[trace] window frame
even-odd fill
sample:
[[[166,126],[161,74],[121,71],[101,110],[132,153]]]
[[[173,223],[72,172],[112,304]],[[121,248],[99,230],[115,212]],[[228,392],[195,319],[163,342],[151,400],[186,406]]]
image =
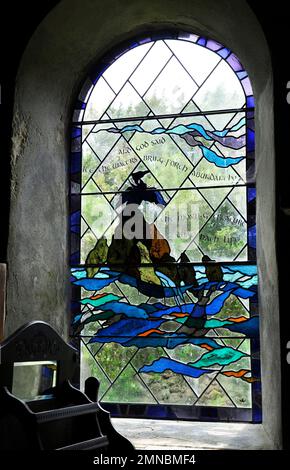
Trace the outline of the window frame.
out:
[[[252,387],[252,407],[250,415],[246,409],[234,416],[231,408],[195,407],[200,408],[189,413],[189,405],[162,405],[122,404],[104,403],[105,408],[110,411],[113,416],[140,417],[175,419],[225,421],[231,420],[236,421],[255,422],[260,423],[262,419],[261,410],[261,384],[253,382]],[[105,71],[120,55],[137,46],[145,43],[149,40],[154,41],[160,39],[184,39],[190,37],[196,37],[196,44],[206,47],[208,39],[179,31],[174,30],[170,31],[162,31],[152,34],[144,35],[122,44],[104,56],[92,70],[82,88],[79,97],[86,97],[85,101],[81,99],[77,100],[73,115],[71,139],[77,139],[80,135],[79,131],[83,123],[79,120],[84,111],[94,86]],[[71,151],[71,169],[73,174],[81,173],[81,152]],[[255,220],[255,204],[249,204],[250,197],[247,189],[247,240],[249,248],[249,217]],[[253,119],[254,113],[254,96],[246,96],[247,104],[245,111],[247,130],[248,119]],[[72,292],[72,321],[78,310],[78,303],[80,288],[73,285]],[[76,200],[74,191],[70,191],[70,209],[72,214],[80,210],[80,197],[79,203],[72,203],[72,199]],[[228,48],[221,46],[221,50],[216,52],[225,60],[234,54]],[[256,251],[254,247],[248,250],[249,261],[241,264],[256,264]],[[260,366],[259,361],[252,361],[252,371],[256,371],[256,375],[260,376]],[[258,354],[259,349],[259,339],[254,339],[252,353]],[[229,64],[241,83],[246,93],[243,81],[230,63]],[[74,256],[71,260],[71,266],[78,266],[78,260]],[[72,235],[71,242],[73,255],[76,243]],[[249,141],[247,132],[246,145],[246,156],[249,150]],[[71,222],[71,227],[80,226],[80,223]],[[255,188],[255,182],[246,185],[250,188]],[[72,331],[72,335],[77,343],[77,338]],[[245,163],[249,165],[248,158]],[[215,186],[207,186],[211,189]],[[228,261],[222,264],[230,264]],[[228,112],[230,110],[222,110]],[[191,263],[196,265],[199,263]]]

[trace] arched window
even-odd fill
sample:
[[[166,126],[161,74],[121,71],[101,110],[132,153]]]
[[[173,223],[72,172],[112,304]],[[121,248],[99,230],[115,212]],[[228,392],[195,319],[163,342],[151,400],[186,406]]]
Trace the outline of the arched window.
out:
[[[213,40],[186,33],[162,33],[157,35],[139,38],[102,59],[85,83],[79,95],[73,118],[71,156],[71,257],[73,330],[81,345],[81,383],[90,374],[100,379],[100,401],[115,415],[261,422],[261,395],[257,298],[254,145],[254,99],[249,78],[239,60],[230,50]]]

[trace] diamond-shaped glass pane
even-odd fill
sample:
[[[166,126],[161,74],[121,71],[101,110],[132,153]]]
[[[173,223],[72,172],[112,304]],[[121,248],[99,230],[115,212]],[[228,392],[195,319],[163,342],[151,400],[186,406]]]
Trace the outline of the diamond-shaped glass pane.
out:
[[[245,95],[242,86],[230,67],[225,61],[221,61],[197,92],[194,97],[194,102],[199,106],[202,111],[213,110],[229,109],[242,108],[245,104]]]
[[[208,76],[221,59],[218,55],[211,51],[194,44],[173,40],[165,40],[166,43],[170,49],[175,55],[185,68],[190,74],[198,85],[200,86],[203,82]]]
[[[214,380],[206,389],[202,394],[198,401],[194,404],[197,406],[205,406],[226,407],[234,407],[235,405],[226,392],[218,382],[218,381]]]
[[[144,96],[144,99],[150,108],[155,114],[176,113],[181,112],[195,92],[198,88],[188,73],[187,73],[174,56],[168,63],[153,84],[149,89]]]
[[[102,401],[106,402],[107,401],[111,402],[124,403],[156,403],[156,401],[142,380],[138,376],[138,375],[132,366],[128,365],[125,369],[123,373],[118,377],[109,390],[101,397]]]
[[[98,157],[91,147],[86,143],[83,144],[82,163],[82,186],[84,186],[85,185],[92,174],[99,165],[100,161]]]
[[[110,150],[116,143],[120,135],[109,132],[100,132],[102,128],[106,129],[108,126],[104,124],[95,126],[95,128],[86,139],[90,147],[98,158],[99,160],[103,161],[106,156]]]
[[[201,194],[196,191],[188,190],[181,190],[176,193],[163,211],[156,219],[156,226],[161,234],[169,241],[171,248],[171,255],[178,259],[182,253],[199,232],[201,228],[209,218],[213,212],[213,211]]]
[[[137,154],[122,136],[119,139],[93,175],[94,180],[102,192],[103,191],[118,191],[138,164],[140,160]]]
[[[195,240],[204,253],[210,253],[216,260],[233,260],[247,242],[247,226],[246,222],[231,203],[227,199],[215,212],[199,233]]]
[[[157,76],[161,71],[165,65],[172,55],[170,51],[162,41],[157,41],[153,46],[142,62],[137,68],[130,79],[130,81],[136,89],[142,97],[146,91],[150,87]]]
[[[133,49],[122,55],[104,72],[103,76],[115,93],[119,92],[121,88],[133,73],[137,66],[138,70],[139,69],[144,58],[144,57],[152,47],[152,44],[145,44]]]
[[[121,374],[123,370],[130,361],[136,350],[134,347],[130,348],[126,348],[122,346],[115,343],[111,344],[110,343],[104,345],[102,349],[97,353],[95,357],[97,361],[102,368],[106,373],[112,382]]]
[[[109,86],[101,76],[97,84],[94,88],[87,104],[86,110],[84,114],[84,121],[95,120],[100,119],[114,98],[115,94]]]
[[[98,239],[101,237],[115,219],[118,216],[107,200],[103,195],[82,195],[82,211],[83,217],[85,221],[94,233]]]
[[[127,82],[110,106],[107,110],[107,114],[111,119],[123,117],[146,116],[149,114],[150,110],[139,94],[136,92],[131,84]]]

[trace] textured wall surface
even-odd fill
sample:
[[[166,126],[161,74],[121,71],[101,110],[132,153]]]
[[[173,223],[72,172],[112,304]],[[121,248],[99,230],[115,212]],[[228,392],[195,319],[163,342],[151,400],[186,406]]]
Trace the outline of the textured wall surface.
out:
[[[73,102],[90,66],[112,47],[137,33],[166,26],[174,26],[211,37],[232,49],[238,56],[246,68],[252,81],[257,105],[256,123],[257,127],[258,246],[260,283],[261,342],[262,356],[264,426],[275,446],[280,446],[280,366],[278,301],[275,244],[275,214],[273,120],[271,65],[267,45],[258,22],[244,0],[230,0],[147,0],[143,2],[136,0],[81,0],[63,0],[41,23],[32,38],[23,56],[18,75],[15,101],[12,158],[12,184],[8,266],[7,334],[27,321],[38,319],[50,322],[62,335],[67,336],[69,319],[68,246],[68,170],[69,126]]]
[[[5,315],[6,311],[5,299],[6,297],[6,264],[0,263],[0,341],[2,341],[4,336]]]

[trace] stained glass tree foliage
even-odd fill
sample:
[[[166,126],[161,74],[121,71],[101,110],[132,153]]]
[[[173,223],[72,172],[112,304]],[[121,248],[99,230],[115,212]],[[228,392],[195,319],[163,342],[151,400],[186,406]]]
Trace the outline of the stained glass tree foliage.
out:
[[[181,33],[144,38],[104,59],[84,85],[79,97],[73,119],[71,157],[71,256],[73,333],[81,338],[81,381],[93,374],[100,380],[101,402],[115,414],[124,414],[121,404],[128,404],[125,411],[134,416],[142,406],[142,415],[151,416],[257,421],[261,420],[261,398],[257,296],[257,273],[255,261],[254,101],[248,75],[235,55],[221,44],[193,35]]]

